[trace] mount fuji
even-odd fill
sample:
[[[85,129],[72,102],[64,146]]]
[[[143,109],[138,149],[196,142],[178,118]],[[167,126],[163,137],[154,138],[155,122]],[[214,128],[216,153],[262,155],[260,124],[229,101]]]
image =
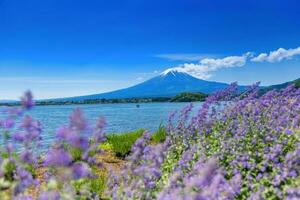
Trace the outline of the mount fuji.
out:
[[[66,98],[58,99],[54,99],[57,101],[78,101],[98,99],[104,99],[133,98],[161,97],[172,97],[180,93],[185,92],[200,92],[208,94],[227,87],[229,84],[223,83],[203,80],[195,77],[185,72],[179,70],[173,69],[168,69],[159,75],[144,82],[131,87],[110,92],[98,94],[82,96]]]

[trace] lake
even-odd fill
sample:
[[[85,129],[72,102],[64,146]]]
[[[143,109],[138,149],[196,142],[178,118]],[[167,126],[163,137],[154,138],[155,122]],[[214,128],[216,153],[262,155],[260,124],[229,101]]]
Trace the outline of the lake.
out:
[[[83,111],[86,117],[91,124],[95,123],[99,116],[105,117],[107,124],[105,129],[107,133],[121,133],[131,131],[142,128],[152,131],[156,131],[160,124],[161,123],[165,123],[168,119],[169,114],[173,111],[183,109],[188,103],[141,103],[139,108],[134,103],[129,103],[125,104],[98,104],[76,105],[61,105],[41,106],[37,106],[28,113],[41,122],[43,127],[43,131],[42,135],[43,141],[43,148],[47,148],[53,141],[55,137],[55,133],[58,127],[68,123],[69,116],[74,108],[80,107]],[[195,110],[201,106],[201,102],[198,102],[193,104],[195,105]]]

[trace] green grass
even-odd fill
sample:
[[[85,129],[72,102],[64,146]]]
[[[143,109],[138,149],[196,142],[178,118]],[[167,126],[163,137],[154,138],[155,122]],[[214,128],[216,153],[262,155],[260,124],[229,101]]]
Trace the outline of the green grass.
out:
[[[125,158],[131,151],[132,147],[138,138],[139,138],[144,134],[145,130],[143,129],[138,129],[138,130],[131,132],[116,134],[111,134],[106,136],[107,141],[101,144],[99,148],[106,150],[112,150],[117,158],[118,157]],[[104,193],[105,187],[106,189],[107,174],[100,170],[100,173],[98,173],[98,178],[94,179],[82,179],[73,183],[77,192],[82,190],[84,185],[88,184],[90,188],[91,192],[95,192],[104,199],[106,199]],[[158,144],[164,142],[166,138],[166,131],[165,127],[161,124],[156,132],[152,134],[151,138],[152,144]]]
[[[97,178],[84,178],[74,181],[73,184],[74,187],[76,192],[79,193],[79,192],[88,188],[90,193],[95,193],[102,197],[104,194],[104,193],[106,186],[107,178],[107,174],[106,170],[100,169],[94,166],[92,168],[93,172],[97,175]],[[81,200],[79,197],[78,200]],[[85,198],[82,200],[86,200]]]
[[[130,152],[132,147],[137,139],[141,137],[145,131],[144,129],[139,129],[139,130],[132,132],[125,133],[119,134],[111,134],[106,136],[108,141],[99,147],[111,148],[117,157],[126,157]]]
[[[104,150],[111,150],[114,152],[115,156],[123,158],[130,154],[132,147],[136,141],[136,140],[142,136],[145,131],[144,129],[138,129],[138,130],[131,132],[115,134],[110,134],[106,136],[107,140],[107,141],[101,144],[100,148]],[[164,142],[166,137],[166,130],[164,126],[160,125],[157,131],[153,134],[151,139],[153,144],[156,144]]]
[[[166,129],[161,123],[158,129],[152,136],[152,138],[151,138],[153,143],[156,144],[164,142],[166,138]]]

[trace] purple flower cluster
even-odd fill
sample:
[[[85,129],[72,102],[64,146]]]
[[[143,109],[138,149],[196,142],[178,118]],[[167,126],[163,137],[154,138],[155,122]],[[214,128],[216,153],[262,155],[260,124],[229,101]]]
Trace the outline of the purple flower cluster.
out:
[[[120,177],[116,177],[112,173],[109,185],[112,189],[107,193],[114,199],[120,199],[121,196],[128,199],[151,199],[155,197],[152,191],[155,188],[158,181],[161,177],[162,173],[161,167],[165,156],[166,148],[165,144],[160,144],[156,146],[150,145],[151,138],[151,134],[149,132],[145,132],[142,137],[137,140],[135,144],[132,148],[132,154],[128,157],[128,161],[126,165],[121,173]],[[123,187],[123,191],[119,191],[119,187]],[[136,179],[137,176],[140,179]]]
[[[229,181],[224,178],[224,172],[221,171],[217,165],[216,159],[212,158],[205,162],[202,161],[202,160],[195,163],[192,169],[189,173],[185,174],[180,174],[180,172],[175,173],[176,178],[171,178],[172,183],[169,183],[169,188],[164,189],[158,196],[158,200],[179,199],[233,199],[235,195],[239,193],[240,189],[241,179],[240,175],[238,174]]]
[[[75,182],[86,178],[91,179],[98,177],[93,172],[92,167],[100,167],[96,164],[102,164],[96,162],[96,156],[100,151],[99,144],[105,141],[105,136],[103,130],[105,123],[104,119],[100,118],[94,129],[90,128],[80,109],[75,109],[73,113],[70,117],[70,122],[68,126],[64,126],[58,129],[57,134],[57,139],[45,155],[41,157],[38,150],[41,144],[41,137],[42,127],[40,123],[24,113],[35,105],[32,94],[28,91],[21,99],[21,108],[10,107],[3,110],[5,118],[0,120],[0,128],[3,134],[1,140],[4,148],[1,148],[0,166],[0,197],[10,193],[12,199],[21,200],[34,199],[27,193],[29,188],[39,187],[40,191],[39,200],[58,200],[62,198],[72,199],[79,197],[91,198],[97,196],[94,194],[82,195],[72,187]],[[45,166],[48,170],[45,174],[45,183],[41,186],[36,173],[37,169]]]
[[[40,144],[42,128],[40,123],[32,118],[31,116],[25,115],[24,117],[24,112],[30,109],[34,106],[33,98],[32,94],[28,90],[22,98],[22,108],[4,108],[3,113],[4,119],[0,120],[0,128],[2,132],[1,142],[3,143],[4,148],[1,148],[1,156],[0,163],[1,167],[0,174],[0,178],[2,181],[1,189],[10,189],[14,199],[30,199],[30,197],[22,194],[29,187],[34,187],[40,184],[35,178],[34,172],[38,165],[39,155],[37,150]],[[19,150],[23,150],[20,153]]]
[[[134,148],[128,165],[120,176],[111,178],[109,193],[115,199],[257,199],[295,199],[299,198],[300,176],[300,154],[299,150],[300,118],[300,90],[291,85],[280,91],[271,91],[259,97],[258,82],[240,95],[235,82],[230,87],[207,98],[196,115],[191,117],[193,107],[191,103],[178,114],[174,113],[170,116],[166,141],[162,144],[155,146],[145,144],[145,140],[136,141],[139,148]]]
[[[71,186],[73,182],[82,179],[92,179],[98,177],[93,173],[92,166],[100,167],[101,163],[97,163],[96,158],[97,153],[101,153],[99,146],[100,143],[105,141],[105,136],[103,130],[105,123],[105,119],[100,118],[94,129],[90,128],[81,110],[77,108],[71,115],[69,125],[59,128],[56,135],[57,139],[56,141],[46,154],[44,160],[43,164],[51,169],[47,174],[47,180],[50,182],[54,182],[63,185],[59,188],[48,188],[43,195],[44,197],[47,193],[54,194],[58,189],[61,194],[65,193],[74,198],[77,196],[85,195],[86,198],[90,198],[96,194],[78,194]]]

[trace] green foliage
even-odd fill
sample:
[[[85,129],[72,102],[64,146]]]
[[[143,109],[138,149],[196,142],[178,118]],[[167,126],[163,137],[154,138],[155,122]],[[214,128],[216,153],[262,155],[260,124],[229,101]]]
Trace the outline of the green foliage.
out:
[[[168,152],[167,156],[162,166],[162,177],[161,177],[159,185],[166,185],[169,180],[170,175],[173,171],[179,160],[183,152],[183,149],[181,145],[178,145],[175,150],[174,148],[173,151]]]
[[[139,129],[139,130],[132,132],[120,134],[115,134],[107,135],[107,141],[110,145],[111,144],[113,152],[114,152],[117,157],[124,157],[130,153],[131,149],[134,144],[136,140],[142,136],[145,130],[143,129]]]
[[[152,142],[156,144],[161,143],[165,141],[167,132],[165,127],[161,124],[160,125],[158,129],[154,134],[153,132],[152,139],[151,137]]]
[[[106,150],[112,150],[113,148],[113,147],[110,143],[106,142],[102,143],[99,145],[100,150],[101,149]]]
[[[37,174],[36,169],[33,164],[28,164],[24,166],[25,169],[32,174],[33,177],[36,177]]]
[[[200,101],[204,101],[208,95],[207,95],[203,93],[195,93],[185,92],[183,93],[182,93],[178,95],[177,95],[170,100],[172,102],[191,102]]]
[[[91,179],[90,182],[90,187],[91,191],[96,193],[100,196],[103,195],[104,191],[106,187],[106,177],[102,176],[96,179]]]
[[[71,148],[70,150],[72,157],[74,160],[75,161],[79,161],[82,157],[82,152],[83,154],[82,150],[81,150],[78,148]]]
[[[279,135],[278,140],[273,140],[268,142],[264,141],[267,133],[256,128],[256,124],[250,120],[248,130],[242,140],[232,142],[230,145],[234,151],[230,149],[225,150],[224,146],[224,142],[231,138],[231,133],[223,134],[218,134],[228,126],[228,124],[231,121],[223,122],[219,121],[213,126],[211,134],[202,136],[203,147],[204,152],[208,157],[219,154],[223,153],[223,156],[219,158],[220,165],[226,169],[227,173],[227,179],[232,174],[234,169],[239,169],[243,178],[244,176],[244,181],[242,185],[240,194],[235,198],[240,199],[247,199],[253,192],[258,190],[262,187],[266,188],[263,194],[264,199],[278,199],[278,198],[273,187],[273,183],[271,178],[269,179],[263,178],[257,181],[253,184],[251,190],[249,187],[250,183],[246,179],[245,177],[253,177],[253,181],[261,173],[262,163],[264,160],[263,154],[264,156],[265,147],[267,146],[271,147],[277,144],[285,144],[278,158],[282,161],[287,153],[295,149],[295,145],[298,140],[296,139],[296,135],[291,135],[283,134]],[[255,164],[255,167],[248,169],[243,166],[236,167],[231,165],[231,161],[235,160],[237,155],[241,155],[245,153],[246,151],[249,158],[249,163]],[[270,165],[266,168],[266,173],[268,173],[270,177],[274,178],[278,173],[277,169]],[[252,144],[255,139],[256,144],[254,145]]]
[[[293,82],[298,89],[300,86],[300,79],[298,79],[294,81]]]
[[[5,179],[9,181],[13,181],[14,177],[14,173],[16,169],[17,165],[16,167],[15,163],[12,162],[7,159],[5,159],[2,163],[4,169],[3,172],[4,170],[4,175]]]
[[[83,193],[81,192],[90,193],[92,194],[95,193],[99,196],[103,196],[105,188],[106,188],[106,181],[107,177],[105,173],[98,173],[98,177],[96,178],[84,178],[73,182],[73,185],[77,193]]]

